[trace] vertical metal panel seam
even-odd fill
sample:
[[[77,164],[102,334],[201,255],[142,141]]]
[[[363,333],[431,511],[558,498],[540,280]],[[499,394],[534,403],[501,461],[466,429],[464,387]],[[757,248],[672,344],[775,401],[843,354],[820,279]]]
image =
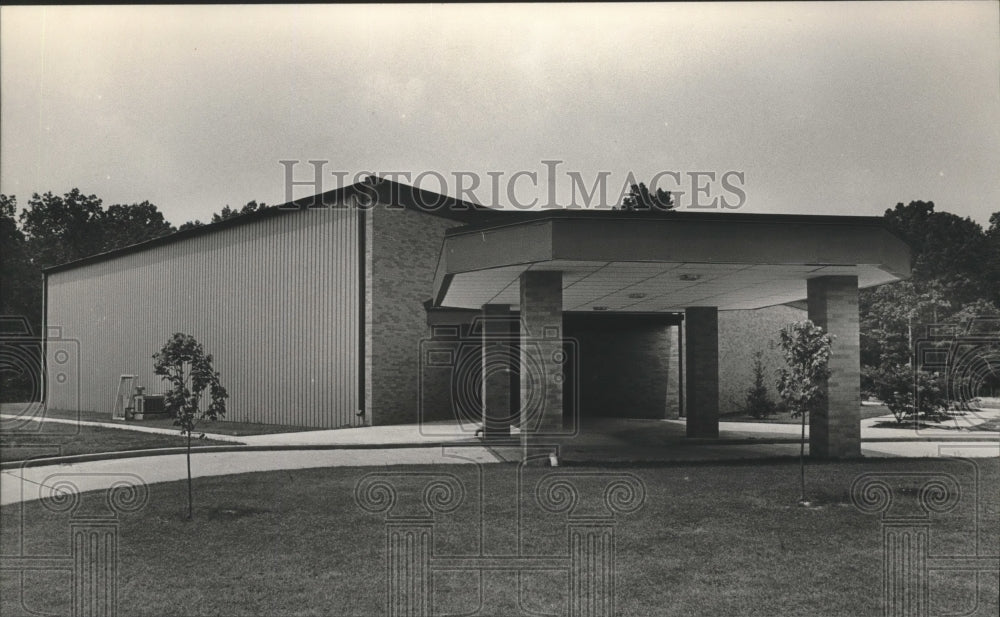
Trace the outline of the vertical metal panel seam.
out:
[[[364,294],[361,289],[365,276],[363,222],[349,209],[284,215],[58,273],[44,281],[43,313],[46,325],[61,322],[67,335],[81,338],[82,407],[109,412],[118,376],[123,370],[136,371],[151,393],[163,389],[152,374],[152,355],[173,331],[187,331],[200,339],[216,360],[230,393],[231,419],[336,426],[357,422],[354,415],[364,394]]]

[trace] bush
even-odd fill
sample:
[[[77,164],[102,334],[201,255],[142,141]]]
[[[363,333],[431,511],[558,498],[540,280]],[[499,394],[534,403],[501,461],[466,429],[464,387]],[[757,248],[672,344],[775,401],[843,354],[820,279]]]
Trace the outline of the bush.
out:
[[[762,360],[763,352],[757,351],[753,355],[754,384],[747,391],[745,406],[744,410],[746,414],[754,418],[763,419],[773,414],[776,410],[776,405],[769,395],[765,381],[763,364]]]
[[[874,380],[875,394],[891,411],[899,424],[909,419],[913,419],[914,413],[913,391],[914,383],[912,368],[907,364],[892,364],[874,371]],[[931,420],[940,418],[948,403],[940,374],[917,371],[918,410],[917,417]]]
[[[219,373],[213,369],[213,358],[211,354],[206,354],[202,345],[192,336],[182,333],[175,333],[159,352],[154,354],[154,373],[168,381],[170,388],[165,394],[164,407],[175,419],[174,424],[180,427],[182,434],[192,432],[200,419],[216,420],[225,416],[228,394],[219,381]],[[207,391],[209,398],[209,406],[204,411],[202,402]]]

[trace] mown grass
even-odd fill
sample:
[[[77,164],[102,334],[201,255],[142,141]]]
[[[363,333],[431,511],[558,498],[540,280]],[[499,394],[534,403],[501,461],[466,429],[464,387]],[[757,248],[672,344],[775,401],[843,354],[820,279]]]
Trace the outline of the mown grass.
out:
[[[55,419],[80,420],[92,422],[112,422],[145,427],[176,429],[173,418],[162,415],[148,416],[142,420],[131,420],[127,422],[112,420],[109,412],[80,411],[57,409],[49,409],[38,411],[28,403],[5,403],[0,408],[3,413],[19,415],[28,410],[25,415],[37,414],[41,417]],[[274,424],[265,424],[224,420],[199,422],[197,431],[233,436],[242,436],[281,433],[326,430],[321,428]]]
[[[629,472],[640,479],[647,493],[641,509],[615,518],[617,611],[618,615],[881,615],[881,535],[878,516],[861,512],[852,505],[848,488],[860,474],[871,472],[949,473],[961,483],[962,500],[954,510],[930,517],[932,554],[971,554],[977,540],[973,521],[979,518],[978,542],[981,554],[1000,554],[1000,468],[997,461],[893,460],[811,464],[807,470],[813,509],[796,506],[798,467],[794,464],[530,468],[520,480],[522,499],[518,499],[517,467],[511,465],[414,467],[386,469],[340,468],[274,472],[196,479],[194,522],[185,522],[185,483],[153,484],[145,509],[120,517],[118,615],[384,615],[386,598],[386,527],[384,515],[360,509],[353,498],[356,484],[371,471],[408,474],[394,480],[399,489],[394,515],[419,515],[424,481],[413,472],[455,476],[465,489],[465,500],[457,510],[436,517],[434,554],[514,554],[521,536],[522,551],[532,554],[567,554],[567,514],[541,512],[533,498],[536,483],[545,473],[569,473],[580,497],[575,515],[600,515],[608,477]],[[566,576],[558,573],[524,573],[519,595],[516,574],[487,571],[481,588],[476,573],[441,573],[433,579],[435,612],[471,612],[482,600],[485,615],[516,615],[527,609],[565,614]],[[67,554],[70,513],[54,513],[38,502],[3,508],[0,535],[2,554]],[[66,614],[71,592],[69,574],[26,573],[22,597],[16,573],[2,572],[0,613],[10,617],[31,610]],[[932,611],[967,609],[976,591],[976,579],[966,576],[932,579]],[[979,579],[981,614],[996,614],[997,575],[984,575]],[[912,488],[898,492],[895,513],[912,507],[916,493]],[[88,494],[81,508],[101,506],[103,495]],[[482,537],[478,526],[481,496],[485,523]]]
[[[784,411],[777,411],[764,418],[754,418],[742,411],[733,411],[728,413],[724,413],[720,415],[720,420],[730,422],[757,422],[781,424],[799,424],[802,420],[797,417],[793,417],[790,412]],[[884,405],[880,404],[878,405],[862,405],[860,411],[860,418],[861,420],[886,416],[891,416],[891,411]]]
[[[186,446],[186,437],[175,435],[154,434],[133,431],[56,423],[29,423],[20,427],[18,431],[0,434],[0,462],[19,461],[44,457],[137,450],[156,448]],[[205,439],[193,440],[193,445],[220,445],[226,442]]]

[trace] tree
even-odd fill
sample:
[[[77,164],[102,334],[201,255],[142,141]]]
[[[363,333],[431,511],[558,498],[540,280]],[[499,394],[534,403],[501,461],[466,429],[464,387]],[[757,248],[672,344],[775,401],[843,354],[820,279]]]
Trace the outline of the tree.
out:
[[[989,220],[990,225],[986,232],[988,251],[986,266],[986,275],[990,282],[987,291],[987,298],[995,305],[1000,306],[1000,211],[992,214]]]
[[[663,212],[673,210],[674,205],[672,196],[670,192],[657,188],[655,195],[651,193],[644,183],[640,182],[638,185],[632,184],[629,192],[625,197],[620,208],[625,211],[659,211]]]
[[[163,215],[156,206],[146,201],[138,204],[124,205],[116,204],[109,207],[102,217],[103,232],[105,237],[104,250],[108,251],[142,242],[175,232],[174,227],[166,221]]]
[[[186,231],[186,230],[200,227],[204,225],[200,220],[196,220],[192,221],[189,221],[182,224],[178,229],[178,231]]]
[[[252,200],[239,209],[235,209],[227,205],[217,213],[213,213],[210,223],[217,223],[232,218],[264,209],[268,207],[264,202],[259,202]],[[179,227],[177,231],[184,231],[206,225],[199,220],[187,221]]]
[[[5,330],[0,332],[0,348],[12,341],[6,337],[41,333],[41,274],[30,258],[25,237],[18,227],[15,217],[17,206],[16,197],[0,194],[0,285],[0,316],[26,319],[29,332]],[[19,346],[12,356],[4,349],[4,357],[13,362],[0,370],[0,402],[22,402],[39,400],[41,393],[39,389],[40,381],[37,377],[41,371],[40,349],[33,346]],[[23,324],[19,319],[12,323]]]
[[[211,354],[206,354],[202,345],[192,336],[182,333],[175,333],[159,352],[154,354],[154,373],[166,379],[172,388],[165,395],[165,409],[174,415],[174,425],[180,427],[181,433],[187,437],[188,520],[193,519],[193,496],[191,470],[191,448],[192,434],[200,420],[206,419],[213,421],[225,416],[228,394],[219,381],[219,373],[212,367],[213,358]],[[204,410],[203,400],[207,390],[210,400]]]
[[[102,201],[94,195],[87,196],[75,188],[61,197],[48,192],[42,195],[34,194],[20,215],[21,229],[27,240],[29,252],[36,267],[44,268],[76,260],[102,252],[104,248],[105,236],[102,225]]]
[[[36,267],[43,268],[73,261],[168,234],[176,230],[165,219],[156,206],[147,201],[129,205],[115,204],[104,210],[101,200],[94,195],[86,196],[75,188],[61,197],[48,193],[42,195],[34,194],[20,217],[21,228],[27,239],[29,253]]]
[[[951,317],[958,307],[948,289],[947,285],[935,278],[918,286],[914,281],[903,281],[881,286],[866,294],[858,301],[861,317],[861,360],[863,366],[876,368],[896,364],[908,363],[911,353],[911,337],[924,326],[938,323]],[[863,383],[863,389],[871,391],[872,383]]]
[[[834,337],[809,320],[791,323],[780,331],[780,345],[787,366],[779,369],[778,391],[793,417],[801,417],[800,464],[800,505],[808,505],[805,492],[805,429],[807,416],[821,409],[826,399],[826,381],[830,374],[829,361]]]
[[[975,323],[979,321],[986,320],[995,324],[1000,317],[1000,308],[992,301],[984,299],[979,299],[965,305],[946,319],[947,322],[955,324],[960,331],[970,334],[995,334],[995,331],[988,327],[988,323]]]
[[[752,417],[760,419],[765,418],[770,415],[775,411],[775,405],[769,395],[765,381],[765,377],[763,365],[763,351],[755,351],[753,355],[754,384],[748,389],[746,399],[745,412]]]
[[[995,306],[1000,300],[1000,213],[991,218],[991,226],[986,232],[974,221],[945,212],[936,212],[934,202],[914,201],[906,205],[900,203],[885,212],[886,224],[912,247],[912,275],[911,280],[860,291],[862,390],[872,394],[894,386],[899,367],[911,363],[911,338],[920,336],[927,326],[947,321],[959,313],[966,315],[983,307],[980,301]],[[917,379],[918,396],[922,381]]]
[[[30,257],[27,240],[19,228],[15,216],[17,206],[16,197],[0,194],[0,248],[3,266],[0,273],[0,314],[25,316],[29,320],[34,332],[40,332],[41,295],[40,291],[41,273]]]
[[[252,200],[239,209],[234,209],[227,205],[218,213],[212,215],[211,223],[214,223],[238,216],[258,211],[267,207],[265,203]]]
[[[962,218],[947,212],[936,212],[933,202],[914,201],[905,206],[901,203],[885,213],[885,219],[890,229],[906,240],[912,249],[912,280],[919,292],[927,282],[936,279],[945,286],[953,302],[963,304],[980,297],[987,285],[989,272],[983,267],[990,263],[990,243],[981,226],[968,217]]]

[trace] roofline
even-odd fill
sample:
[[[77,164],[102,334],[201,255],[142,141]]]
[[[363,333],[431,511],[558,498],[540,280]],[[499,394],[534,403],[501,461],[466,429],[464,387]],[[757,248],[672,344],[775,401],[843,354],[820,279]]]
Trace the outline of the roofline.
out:
[[[406,209],[465,223],[497,210],[374,176],[370,176],[363,181],[319,194],[298,199],[279,205],[271,206],[252,212],[168,234],[123,247],[43,268],[42,272],[48,275],[124,256],[130,254],[216,232],[283,214],[315,208],[329,207],[351,196],[363,196],[370,200],[368,204],[360,206],[370,210],[377,203],[389,206],[399,206]]]
[[[758,214],[729,212],[651,211],[628,211],[613,209],[571,209],[523,210],[495,209],[376,176],[370,176],[354,184],[215,222],[202,225],[42,269],[45,275],[56,273],[247,224],[281,214],[313,208],[328,207],[351,196],[366,196],[368,203],[362,203],[359,207],[370,209],[377,203],[448,219],[465,224],[444,231],[446,237],[534,222],[550,220],[608,218],[624,220],[675,220],[712,222],[845,224],[880,226],[909,246],[905,239],[888,226],[884,217],[792,214]]]
[[[156,247],[174,243],[255,222],[275,216],[305,209],[329,205],[345,197],[350,193],[358,191],[360,187],[356,184],[292,201],[278,206],[271,206],[252,212],[238,215],[223,220],[178,231],[134,244],[89,256],[76,260],[43,268],[42,273],[51,274],[115,258]]]
[[[530,223],[552,220],[581,219],[649,220],[662,221],[793,224],[798,223],[867,226],[877,226],[890,232],[909,246],[903,238],[889,227],[883,216],[786,214],[670,211],[668,212],[607,210],[587,210],[566,208],[530,211],[493,210],[500,216],[445,230],[446,236],[453,236]],[[501,220],[506,215],[510,216],[509,220]]]
[[[375,176],[369,176],[365,182],[354,186],[363,186],[366,193],[377,198],[380,203],[403,206],[404,208],[465,223],[471,223],[479,221],[486,215],[499,213],[504,211],[434,192],[425,190],[418,187]]]
[[[445,231],[445,239],[434,280],[434,304],[443,307],[455,277],[500,268],[524,269],[538,263],[544,268],[557,268],[560,261],[581,262],[665,262],[755,264],[851,265],[870,264],[890,278],[905,279],[912,275],[912,249],[881,217],[785,214],[671,213],[557,210],[515,213],[506,220],[498,216],[481,223],[456,227]],[[859,283],[864,287],[880,284],[887,277],[869,271]]]

